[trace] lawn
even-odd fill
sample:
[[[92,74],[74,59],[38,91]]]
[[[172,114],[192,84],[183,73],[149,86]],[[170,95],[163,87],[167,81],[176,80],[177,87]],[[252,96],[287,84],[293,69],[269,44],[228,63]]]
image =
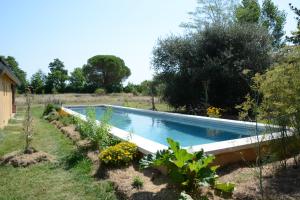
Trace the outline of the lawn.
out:
[[[108,200],[116,198],[112,185],[107,181],[96,181],[90,176],[91,162],[85,158],[81,158],[71,162],[70,159],[76,150],[73,144],[51,124],[41,118],[43,108],[39,106],[33,108],[34,128],[34,133],[33,146],[37,149],[48,153],[55,156],[58,162],[53,163],[43,163],[25,168],[16,168],[9,166],[0,166],[0,199],[6,200],[13,199],[49,199],[104,199]],[[21,150],[24,145],[24,138],[22,134],[22,123],[17,120],[11,120],[10,125],[0,132],[0,157],[7,153],[17,150]],[[19,109],[19,113],[16,118],[22,117],[22,110]]]

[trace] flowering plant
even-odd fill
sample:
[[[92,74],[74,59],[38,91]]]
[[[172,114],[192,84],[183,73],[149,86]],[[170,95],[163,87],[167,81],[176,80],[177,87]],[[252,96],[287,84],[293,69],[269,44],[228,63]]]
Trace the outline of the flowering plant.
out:
[[[100,161],[104,162],[106,164],[116,165],[123,164],[127,165],[128,164],[136,157],[138,148],[137,147],[135,144],[125,141],[109,147],[100,152],[99,157]]]
[[[210,117],[220,118],[222,116],[221,111],[222,113],[222,109],[220,108],[215,107],[211,106],[207,108],[207,115]]]

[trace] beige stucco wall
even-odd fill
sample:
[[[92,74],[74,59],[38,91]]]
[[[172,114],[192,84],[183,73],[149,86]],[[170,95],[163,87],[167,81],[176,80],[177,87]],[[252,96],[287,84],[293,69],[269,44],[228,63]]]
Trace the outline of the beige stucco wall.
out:
[[[12,115],[12,93],[11,86],[12,82],[9,78],[9,77],[4,74],[5,75],[0,75],[0,128],[3,128],[8,122]]]

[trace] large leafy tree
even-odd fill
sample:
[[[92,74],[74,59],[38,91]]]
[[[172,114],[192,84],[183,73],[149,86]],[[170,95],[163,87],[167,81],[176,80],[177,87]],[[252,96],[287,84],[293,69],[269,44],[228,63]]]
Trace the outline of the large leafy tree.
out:
[[[130,75],[131,74],[130,69],[126,66],[124,62],[121,58],[111,55],[96,55],[96,56],[89,58],[87,64],[83,66],[83,71],[86,77],[91,88],[95,89],[98,88],[104,88],[108,92],[116,92],[121,90],[122,82],[127,79]]]
[[[283,125],[295,127],[300,134],[300,78],[300,47],[290,47],[284,50],[284,55],[282,54],[274,65],[267,72],[262,75],[257,75],[254,79],[258,86],[258,90],[262,95],[262,100],[260,108],[261,113],[261,117],[265,119],[271,119],[279,125]]]
[[[44,89],[45,91],[46,75],[40,70],[39,70],[34,74],[32,75],[31,79],[30,84],[33,89],[34,92],[38,94],[41,94],[45,92]]]
[[[272,0],[264,0],[262,5],[261,20],[262,25],[268,29],[270,34],[272,35],[273,39],[272,45],[277,48],[279,48],[283,46],[284,45],[284,41],[282,39],[285,34],[284,27],[286,20],[286,13],[283,11],[279,10],[277,6],[274,4]]]
[[[260,18],[261,13],[261,9],[258,0],[242,0],[241,4],[237,7],[235,12],[236,16],[236,20],[240,23],[258,23]]]
[[[25,92],[25,89],[28,84],[27,80],[26,79],[26,72],[24,71],[20,68],[18,63],[15,58],[11,56],[6,56],[8,57],[1,56],[8,64],[10,67],[10,68],[12,71],[20,81],[21,83],[19,87],[18,85],[18,92],[23,93]]]
[[[54,59],[54,61],[49,64],[50,74],[49,72],[46,80],[46,84],[45,88],[47,93],[60,92],[64,92],[64,91],[66,87],[66,82],[68,79],[68,71],[66,70],[64,65],[63,62],[58,59]]]
[[[292,5],[293,4],[289,4],[291,9],[292,9],[292,10],[296,15],[296,17],[295,17],[298,23],[297,24],[297,30],[292,32],[292,36],[288,37],[287,36],[288,41],[289,41],[296,45],[300,45],[300,10]]]
[[[235,105],[242,102],[245,95],[250,90],[247,79],[242,75],[245,70],[250,71],[253,75],[257,72],[263,72],[270,64],[270,57],[269,52],[271,47],[270,42],[270,38],[267,31],[259,25],[251,24],[232,24],[225,28],[221,25],[217,24],[211,24],[202,31],[184,36],[172,36],[159,41],[153,52],[153,66],[160,79],[165,85],[163,97],[169,104],[176,108],[184,107],[188,110],[194,109],[198,107],[205,108],[208,104],[225,108],[231,108]]]
[[[75,68],[71,73],[69,81],[70,81],[69,85],[72,91],[77,92],[81,92],[83,91],[86,84],[86,79],[83,72],[82,68],[78,67],[79,68]]]
[[[243,0],[239,6],[235,9],[236,21],[239,23],[253,23],[258,24],[264,27],[268,30],[270,35],[273,37],[272,46],[275,48],[279,48],[283,46],[284,42],[282,39],[285,33],[284,31],[284,27],[286,20],[286,13],[278,9],[278,7],[274,4],[272,0],[263,0],[261,7],[258,0]]]
[[[256,75],[254,79],[254,84],[253,88],[259,93],[261,102],[258,108],[254,107],[254,109],[258,111],[259,117],[266,122],[272,124],[272,128],[276,124],[276,131],[280,133],[280,138],[275,142],[270,142],[270,155],[277,160],[281,160],[281,164],[286,167],[287,165],[286,159],[294,155],[294,162],[296,166],[300,164],[298,158],[300,147],[300,69],[300,50],[299,46],[293,46],[291,47],[285,47],[276,59],[277,62],[262,75]]]

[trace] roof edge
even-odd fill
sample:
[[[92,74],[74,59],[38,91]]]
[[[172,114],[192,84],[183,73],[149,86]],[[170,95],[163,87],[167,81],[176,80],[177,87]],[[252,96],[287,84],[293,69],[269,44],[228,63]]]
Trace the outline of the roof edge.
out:
[[[0,69],[0,75],[5,74],[13,81],[17,84],[15,85],[20,85],[21,83],[20,81],[14,73],[10,68],[9,64],[2,58],[0,56],[0,64],[3,63],[1,64],[5,67],[2,69],[2,73]]]

